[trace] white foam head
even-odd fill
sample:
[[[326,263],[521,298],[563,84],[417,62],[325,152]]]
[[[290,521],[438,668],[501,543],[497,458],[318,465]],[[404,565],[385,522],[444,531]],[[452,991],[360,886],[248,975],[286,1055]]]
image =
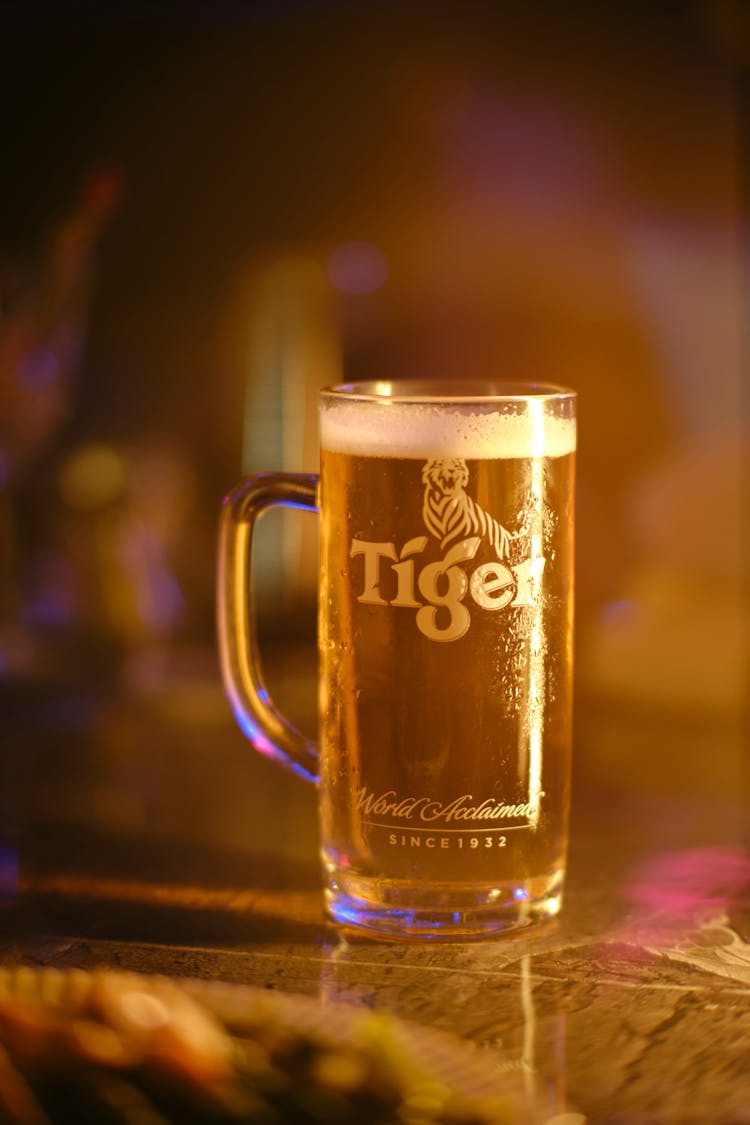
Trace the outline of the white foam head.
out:
[[[474,459],[537,457],[559,457],[574,451],[576,446],[576,417],[557,418],[546,410],[544,398],[530,398],[513,408],[521,412],[509,413],[470,401],[445,403],[406,401],[385,397],[380,401],[342,396],[325,398],[321,414],[321,447],[328,451],[367,456],[383,456],[421,459],[435,457]]]

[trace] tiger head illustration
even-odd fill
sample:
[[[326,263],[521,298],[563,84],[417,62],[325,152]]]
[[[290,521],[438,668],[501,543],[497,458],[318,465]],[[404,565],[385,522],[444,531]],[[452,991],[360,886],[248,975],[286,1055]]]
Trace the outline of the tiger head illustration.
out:
[[[422,479],[429,489],[433,489],[438,493],[446,496],[455,494],[464,489],[469,479],[469,471],[465,461],[459,458],[428,459],[422,471]]]
[[[442,548],[446,549],[451,543],[473,536],[480,536],[489,542],[499,559],[508,559],[512,543],[526,533],[525,527],[513,533],[501,524],[465,491],[469,478],[469,470],[465,460],[458,458],[429,459],[421,472],[425,489],[423,503],[423,517],[427,530],[441,541]]]

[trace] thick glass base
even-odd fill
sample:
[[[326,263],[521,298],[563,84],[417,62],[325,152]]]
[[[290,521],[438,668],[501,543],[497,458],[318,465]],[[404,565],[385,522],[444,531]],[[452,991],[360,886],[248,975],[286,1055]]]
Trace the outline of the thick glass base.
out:
[[[552,918],[559,912],[562,897],[563,874],[561,870],[512,882],[487,884],[426,883],[415,884],[408,881],[370,878],[327,867],[326,903],[329,914],[338,923],[389,940],[465,941],[500,937]]]

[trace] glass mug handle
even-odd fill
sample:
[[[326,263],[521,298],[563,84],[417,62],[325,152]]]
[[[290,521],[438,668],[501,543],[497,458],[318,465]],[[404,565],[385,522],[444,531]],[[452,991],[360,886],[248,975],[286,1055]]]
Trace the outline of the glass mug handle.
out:
[[[217,597],[217,624],[223,679],[236,719],[256,750],[309,780],[318,782],[318,749],[316,743],[306,738],[274,705],[266,688],[260,665],[260,656],[252,608],[251,571],[252,537],[256,519],[269,508],[282,506],[318,512],[318,475],[269,472],[246,477],[237,484],[224,500],[220,520]]]

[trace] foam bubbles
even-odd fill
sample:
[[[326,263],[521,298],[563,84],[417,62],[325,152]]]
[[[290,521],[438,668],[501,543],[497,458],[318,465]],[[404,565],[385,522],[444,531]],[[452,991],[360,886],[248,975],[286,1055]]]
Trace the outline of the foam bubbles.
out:
[[[487,412],[486,406],[481,409],[475,404],[452,405],[450,409],[433,403],[386,401],[381,405],[341,398],[325,403],[321,417],[321,447],[329,451],[366,456],[392,456],[406,458],[454,457],[468,459],[514,458],[535,456],[558,457],[574,451],[576,446],[576,419],[550,417],[544,413],[542,400],[530,400],[528,412],[521,414],[504,414],[499,411]]]

